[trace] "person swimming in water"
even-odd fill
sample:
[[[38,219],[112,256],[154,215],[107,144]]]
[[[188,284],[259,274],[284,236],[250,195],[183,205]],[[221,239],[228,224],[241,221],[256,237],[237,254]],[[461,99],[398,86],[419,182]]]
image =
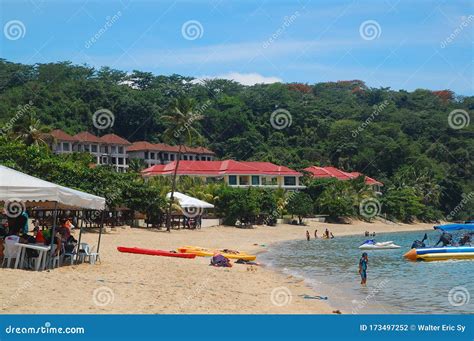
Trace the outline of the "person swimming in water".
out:
[[[306,235],[307,241],[310,241],[310,235],[309,231],[306,231]]]
[[[330,237],[328,228],[327,227],[324,233],[323,238],[329,239]]]

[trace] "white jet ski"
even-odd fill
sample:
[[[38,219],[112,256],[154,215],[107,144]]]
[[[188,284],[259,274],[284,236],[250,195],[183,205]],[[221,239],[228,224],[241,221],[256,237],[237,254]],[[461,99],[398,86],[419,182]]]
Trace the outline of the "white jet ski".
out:
[[[368,250],[387,249],[397,249],[401,247],[393,243],[393,241],[379,242],[375,242],[375,240],[366,240],[363,244],[359,246],[359,249]]]

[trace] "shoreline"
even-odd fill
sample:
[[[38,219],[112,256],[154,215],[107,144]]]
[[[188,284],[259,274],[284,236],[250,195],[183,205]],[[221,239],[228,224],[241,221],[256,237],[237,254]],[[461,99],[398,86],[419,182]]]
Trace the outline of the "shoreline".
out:
[[[336,237],[352,234],[363,234],[365,230],[376,233],[433,229],[431,224],[393,224],[356,222],[352,224],[335,224],[308,222],[308,226],[280,225],[274,227],[260,226],[253,229],[243,229],[221,226],[204,228],[200,230],[174,230],[170,233],[148,229],[132,229],[128,227],[117,227],[104,234],[102,238],[100,251],[102,263],[98,265],[83,264],[63,267],[50,271],[38,272],[7,269],[0,269],[4,283],[10,283],[0,294],[0,299],[7,304],[0,305],[0,313],[117,314],[331,314],[334,309],[325,301],[303,298],[304,295],[314,296],[319,294],[302,279],[284,274],[265,264],[254,266],[234,264],[232,268],[216,268],[209,265],[210,258],[196,257],[194,260],[119,253],[116,246],[125,246],[169,250],[185,245],[193,245],[214,248],[230,248],[260,254],[276,243],[305,238],[306,229],[313,235],[316,228],[320,231],[327,227]],[[83,234],[83,241],[96,246],[98,234],[92,232]],[[77,238],[78,231],[73,231]]]

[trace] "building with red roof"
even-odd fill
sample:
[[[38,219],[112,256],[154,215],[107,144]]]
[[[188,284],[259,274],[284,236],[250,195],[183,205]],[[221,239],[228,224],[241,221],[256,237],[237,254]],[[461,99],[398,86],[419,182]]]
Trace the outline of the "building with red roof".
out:
[[[300,179],[304,174],[283,166],[279,166],[269,162],[255,162],[230,160],[218,161],[191,161],[181,160],[179,164],[177,172],[178,176],[185,176],[198,177],[207,182],[215,182],[222,181],[231,186],[240,187],[245,187],[254,186],[275,188],[280,187],[287,189],[292,189],[305,188],[300,183]],[[142,171],[143,177],[160,176],[172,176],[176,167],[176,160],[167,164],[156,165],[148,168]]]
[[[179,150],[179,146],[173,146],[162,143],[156,143],[156,144],[145,141],[139,141],[133,143],[131,146],[127,147],[127,152],[130,159],[136,158],[144,160],[148,168],[149,167],[156,165],[164,164],[175,161],[177,158]],[[215,153],[203,147],[195,147],[181,146],[181,160],[188,161],[188,160],[211,161],[215,158]]]
[[[355,179],[361,176],[364,176],[366,184],[372,187],[376,192],[380,192],[380,188],[384,184],[374,179],[364,175],[358,172],[346,172],[331,166],[323,167],[311,166],[304,169],[304,171],[309,173],[312,177],[319,178],[335,178],[339,180],[348,180]]]
[[[107,134],[99,137],[89,132],[85,131],[72,136],[59,129],[56,129],[48,133],[55,138],[50,148],[57,154],[76,152],[87,152],[94,156],[96,160],[96,164],[107,165],[112,165],[118,172],[123,172],[127,171],[129,159],[142,159],[148,167],[155,165],[168,163],[177,159],[179,146],[173,146],[162,143],[152,143],[145,141],[140,141],[132,143],[125,139],[113,133]],[[210,150],[203,147],[195,147],[181,146],[181,160],[195,160],[210,161],[215,158],[215,153]]]

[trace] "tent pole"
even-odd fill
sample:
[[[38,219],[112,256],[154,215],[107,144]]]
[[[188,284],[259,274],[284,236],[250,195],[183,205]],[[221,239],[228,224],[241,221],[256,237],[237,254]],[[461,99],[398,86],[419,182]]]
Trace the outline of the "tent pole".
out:
[[[59,203],[55,202],[53,214],[53,223],[51,235],[51,246],[50,255],[51,261],[54,257],[54,252],[55,236],[56,230],[57,212],[57,208],[58,204]],[[53,263],[52,260],[48,267],[49,269],[51,265],[52,266]]]
[[[96,252],[99,253],[101,238],[104,222],[104,219],[105,211],[102,211],[100,227],[99,232],[99,236],[97,250]]]
[[[81,211],[82,219],[80,219],[80,230],[78,240],[77,252],[75,256],[75,264],[78,264],[79,256],[78,258],[80,247],[81,241],[83,229],[84,217],[84,210]],[[78,217],[78,221],[79,223],[79,219]]]

